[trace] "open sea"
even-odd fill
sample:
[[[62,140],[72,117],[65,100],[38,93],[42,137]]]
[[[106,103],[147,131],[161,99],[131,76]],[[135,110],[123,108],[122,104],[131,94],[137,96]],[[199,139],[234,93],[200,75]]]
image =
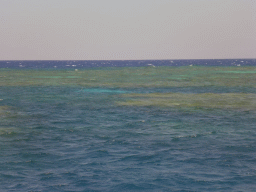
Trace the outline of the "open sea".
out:
[[[0,61],[0,192],[13,191],[17,192],[32,191],[52,192],[71,191],[167,191],[241,191],[256,192],[256,59],[231,59],[229,60],[203,60],[123,61]]]

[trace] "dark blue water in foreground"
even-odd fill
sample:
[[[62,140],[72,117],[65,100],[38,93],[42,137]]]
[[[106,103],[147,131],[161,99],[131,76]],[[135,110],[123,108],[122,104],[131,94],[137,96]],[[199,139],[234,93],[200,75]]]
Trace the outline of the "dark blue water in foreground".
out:
[[[93,84],[95,80],[91,77],[87,79],[87,68],[76,76],[73,74],[74,68],[80,71],[83,67],[93,67],[95,62],[102,67],[102,61],[0,61],[0,67],[13,70],[1,69],[0,108],[0,191],[182,191],[256,191],[256,114],[254,97],[256,90],[254,83],[256,79],[256,71],[252,68],[241,68],[245,65],[255,67],[255,60],[223,60],[213,61],[204,60],[200,61],[168,61],[168,65],[178,63],[182,66],[197,65],[203,65],[207,62],[211,66],[220,66],[220,61],[229,70],[219,83],[219,77],[214,78],[221,73],[210,73],[206,76],[201,76],[197,70],[193,71],[193,77],[189,67],[180,72],[178,67],[171,80],[164,76],[159,68],[138,68],[137,80],[131,84],[127,80],[130,72],[123,68],[111,72],[112,81],[107,78],[109,71],[104,69],[96,72],[102,79]],[[129,98],[134,93],[146,94],[151,93],[169,93],[188,94],[188,100],[177,100],[169,106],[149,99],[139,100],[131,104]],[[202,93],[232,93],[223,96],[224,104],[214,107],[214,100],[210,100]],[[190,94],[200,94],[206,102],[191,104]],[[230,107],[225,105],[229,98],[234,98],[231,94],[241,94],[241,101],[237,101]],[[137,60],[134,65],[129,62],[121,61],[108,62],[116,66],[140,66]],[[141,61],[145,67],[149,64],[156,66],[167,65],[167,61]],[[54,75],[45,76],[44,68],[57,68]],[[72,68],[72,75],[66,75],[67,79],[62,78],[63,73],[57,69],[67,69],[66,73],[71,73],[68,68]],[[152,77],[156,78],[158,83],[147,84]],[[245,96],[251,98],[249,106],[242,97]],[[231,70],[227,67],[236,66],[239,71]],[[183,103],[178,107],[176,102]],[[38,78],[31,76],[36,73]],[[81,84],[87,81],[91,84]],[[207,82],[201,85],[200,81]],[[165,81],[171,82],[165,85]],[[82,64],[87,62],[86,66]]]

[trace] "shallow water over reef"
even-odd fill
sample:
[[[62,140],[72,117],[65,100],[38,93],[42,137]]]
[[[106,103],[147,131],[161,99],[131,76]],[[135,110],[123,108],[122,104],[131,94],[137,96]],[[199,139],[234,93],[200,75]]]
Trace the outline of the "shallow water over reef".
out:
[[[171,66],[139,67],[70,69],[0,69],[0,185],[1,191],[255,191],[256,169],[256,117],[256,66],[228,66],[224,67],[188,66],[177,67]]]

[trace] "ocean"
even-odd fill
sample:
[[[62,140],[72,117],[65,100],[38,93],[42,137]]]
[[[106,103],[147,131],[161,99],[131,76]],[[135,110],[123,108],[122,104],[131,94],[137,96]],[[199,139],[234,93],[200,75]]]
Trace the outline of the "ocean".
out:
[[[226,60],[174,60],[152,61],[148,60],[136,61],[0,61],[0,191],[59,191],[249,191],[256,192],[256,59],[228,59]]]

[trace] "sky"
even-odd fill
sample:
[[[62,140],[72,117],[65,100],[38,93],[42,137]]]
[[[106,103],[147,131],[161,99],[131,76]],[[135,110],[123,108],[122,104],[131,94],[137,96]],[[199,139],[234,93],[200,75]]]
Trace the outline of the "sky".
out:
[[[21,0],[0,0],[0,60],[133,60],[156,59],[219,59],[242,58],[256,58],[256,0]]]

